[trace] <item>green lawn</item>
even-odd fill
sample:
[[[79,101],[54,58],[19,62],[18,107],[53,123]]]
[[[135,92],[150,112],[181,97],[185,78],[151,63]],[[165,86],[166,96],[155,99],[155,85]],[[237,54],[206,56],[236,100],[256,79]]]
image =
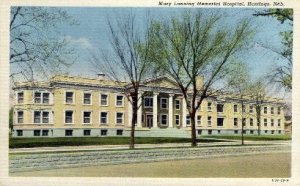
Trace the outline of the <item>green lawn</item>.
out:
[[[281,140],[291,140],[291,136],[289,135],[260,135],[262,136],[254,135],[244,135],[244,139],[246,140],[259,141],[264,141]],[[241,140],[241,136],[239,135],[207,135],[202,137],[209,138],[219,139],[236,140]]]
[[[95,145],[125,145],[129,143],[129,137],[62,137],[60,138],[10,138],[9,143],[9,148],[19,148],[42,147],[46,147],[67,146],[72,146]],[[148,138],[136,137],[136,144],[149,144],[172,143],[188,143],[192,140],[185,138],[165,138],[167,137],[154,138],[146,137]],[[216,139],[198,139],[198,142],[207,143],[212,142],[216,142],[221,141]]]

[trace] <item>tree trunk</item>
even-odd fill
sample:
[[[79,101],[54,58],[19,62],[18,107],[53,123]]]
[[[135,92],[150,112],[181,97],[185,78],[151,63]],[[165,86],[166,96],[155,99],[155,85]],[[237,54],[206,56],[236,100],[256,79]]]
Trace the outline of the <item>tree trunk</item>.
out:
[[[192,147],[196,147],[197,145],[196,131],[195,122],[195,113],[191,113],[193,114],[190,114],[191,122],[191,130],[192,128],[191,137],[191,143],[192,141],[191,145]]]
[[[135,126],[137,119],[137,112],[138,108],[137,103],[137,98],[138,100],[137,96],[133,96],[135,97],[132,97],[132,108],[133,110],[131,124],[131,129],[130,138],[129,149],[134,149],[135,147]]]
[[[241,134],[242,132],[241,136],[242,135],[241,141],[241,145],[244,145],[244,128],[243,119],[245,118],[242,118],[242,129]]]

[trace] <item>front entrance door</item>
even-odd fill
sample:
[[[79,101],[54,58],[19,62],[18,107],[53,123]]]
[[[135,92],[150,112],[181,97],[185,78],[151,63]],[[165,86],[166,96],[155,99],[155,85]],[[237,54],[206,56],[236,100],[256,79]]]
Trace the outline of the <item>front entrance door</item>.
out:
[[[146,125],[148,128],[152,128],[153,126],[153,115],[146,115]]]

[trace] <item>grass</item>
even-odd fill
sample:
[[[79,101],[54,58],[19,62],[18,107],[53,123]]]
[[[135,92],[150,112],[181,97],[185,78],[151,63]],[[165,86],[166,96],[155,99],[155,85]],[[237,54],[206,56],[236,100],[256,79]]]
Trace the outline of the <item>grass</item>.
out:
[[[246,140],[255,141],[265,141],[282,140],[291,140],[291,136],[289,135],[260,135],[262,136],[254,135],[244,135],[244,139]],[[219,139],[236,140],[241,140],[241,136],[239,135],[207,135],[209,136],[204,136],[202,137],[209,138]]]
[[[9,148],[20,148],[43,147],[47,147],[68,146],[72,146],[95,145],[127,145],[129,142],[129,137],[62,137],[60,138],[10,138],[9,143]],[[187,143],[191,142],[191,139],[185,138],[172,138],[162,137],[158,138],[144,137],[136,137],[136,144],[150,144],[173,143]],[[203,143],[216,142],[220,142],[220,140],[214,139],[197,139],[198,141]]]

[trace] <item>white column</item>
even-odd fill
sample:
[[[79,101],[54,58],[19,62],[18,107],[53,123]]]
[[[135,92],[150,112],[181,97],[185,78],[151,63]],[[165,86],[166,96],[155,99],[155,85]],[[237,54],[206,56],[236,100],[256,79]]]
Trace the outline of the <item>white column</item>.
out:
[[[156,93],[153,93],[153,127],[157,127],[157,109],[158,109],[157,105],[158,101],[157,103],[158,95],[158,93],[154,92]]]
[[[133,98],[129,97],[128,104],[128,126],[131,127],[132,117],[132,99]]]
[[[142,93],[144,92],[139,92],[138,95],[138,104],[137,119],[137,127],[141,128],[142,126]]]
[[[169,94],[168,105],[168,114],[169,120],[168,120],[169,122],[168,123],[170,128],[173,128],[173,98],[174,94]]]
[[[186,102],[183,96],[182,98],[182,127],[186,127]]]

